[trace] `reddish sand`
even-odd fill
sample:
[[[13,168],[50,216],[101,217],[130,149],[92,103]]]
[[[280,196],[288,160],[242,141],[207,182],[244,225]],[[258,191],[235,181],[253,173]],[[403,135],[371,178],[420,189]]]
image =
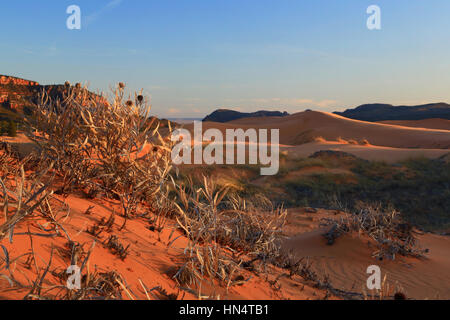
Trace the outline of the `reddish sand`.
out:
[[[394,163],[400,161],[412,158],[417,158],[424,157],[432,159],[439,158],[450,153],[450,149],[416,149],[383,147],[368,145],[370,146],[357,145],[328,141],[322,142],[314,142],[292,147],[282,147],[281,150],[285,151],[291,157],[307,157],[319,151],[325,150],[340,151],[349,153],[366,160],[383,161],[390,163]]]
[[[284,117],[247,118],[225,123],[221,123],[207,122],[203,123],[203,129],[216,128],[221,130],[224,134],[226,129],[230,129],[241,128],[245,130],[249,128],[253,128],[258,129],[263,128],[280,130],[280,143],[287,145],[297,145],[314,140],[314,138],[321,137],[328,141],[336,141],[340,138],[347,140],[353,139],[359,141],[365,139],[372,145],[400,148],[410,148],[443,149],[450,148],[450,131],[397,126],[378,123],[367,122],[345,118],[331,113],[312,111],[307,111]],[[187,125],[186,128],[192,129],[192,125]]]
[[[319,275],[328,275],[334,288],[361,293],[367,279],[366,270],[369,265],[378,264],[384,274],[388,273],[388,281],[402,286],[410,298],[435,298],[450,299],[450,257],[448,250],[450,243],[449,237],[426,234],[420,237],[423,246],[431,250],[426,260],[399,257],[394,261],[377,261],[371,257],[372,250],[364,237],[346,236],[339,238],[333,246],[327,246],[318,225],[320,218],[334,216],[333,211],[320,211],[316,213],[306,213],[302,210],[290,210],[286,232],[287,239],[283,243],[283,250],[291,250],[299,257],[309,257]],[[124,230],[118,231],[124,220],[118,214],[111,232],[104,231],[97,240],[85,231],[103,218],[108,219],[113,211],[122,212],[118,202],[104,199],[88,200],[78,195],[70,195],[67,199],[59,198],[71,208],[66,218],[59,217],[61,225],[66,229],[72,240],[82,243],[86,251],[96,241],[89,265],[90,270],[110,271],[114,270],[121,274],[129,291],[135,299],[145,299],[140,280],[149,288],[160,286],[168,292],[178,295],[178,299],[197,299],[198,295],[179,288],[171,277],[173,270],[183,264],[182,252],[187,242],[187,238],[177,231],[171,235],[175,222],[170,220],[161,234],[148,230],[148,223],[143,219],[128,220]],[[352,120],[328,113],[308,111],[286,117],[243,119],[226,124],[204,123],[204,128],[218,128],[223,131],[228,128],[280,128],[281,150],[291,156],[305,157],[321,150],[345,151],[365,159],[393,162],[419,156],[436,158],[450,153],[450,131],[417,128]],[[249,281],[240,286],[234,286],[228,291],[222,286],[211,287],[205,280],[201,290],[202,297],[229,299],[323,299],[327,294],[295,278],[291,279],[281,270],[272,267],[267,275],[241,271],[240,275]],[[51,270],[64,271],[70,263],[61,255],[68,239],[61,236],[53,238],[34,236],[33,240],[38,266],[42,270],[47,265],[52,247],[56,249]],[[0,241],[8,250],[11,261],[30,250],[30,238],[23,232],[42,232],[38,223],[47,228],[46,221],[30,216],[16,226],[12,245],[7,238]],[[25,267],[25,257],[11,263],[11,269],[17,279],[25,283],[36,280],[36,271],[33,265],[30,270]],[[102,244],[112,234],[116,235],[124,246],[130,244],[130,254],[123,262]],[[0,277],[0,299],[22,299],[30,289],[11,288],[6,280]],[[62,283],[54,275],[48,274],[44,283],[45,288]],[[367,139],[370,145],[351,144],[347,141]],[[11,143],[28,145],[22,136]],[[0,251],[0,268],[4,267],[4,254]],[[95,206],[90,215],[84,213],[91,206]],[[180,236],[170,247],[170,240]],[[276,287],[269,282],[278,279]],[[311,143],[316,137],[324,137]],[[297,174],[309,174],[305,170]],[[4,223],[2,215],[0,225]],[[198,294],[199,288],[193,288]]]
[[[394,261],[376,261],[371,256],[372,249],[368,247],[367,242],[364,238],[346,236],[341,238],[332,246],[327,246],[321,234],[323,230],[317,229],[320,218],[336,216],[332,211],[321,211],[314,213],[305,213],[305,210],[290,210],[285,234],[288,238],[284,241],[283,248],[287,251],[291,250],[299,257],[308,257],[319,275],[329,275],[333,287],[346,291],[361,292],[367,278],[365,271],[369,265],[376,264],[381,267],[383,274],[388,273],[388,279],[392,284],[397,283],[406,290],[408,297],[415,298],[433,298],[450,299],[450,257],[448,253],[450,237],[427,234],[420,237],[423,246],[431,250],[427,259],[398,258]],[[71,194],[64,202],[71,208],[67,216],[61,214],[58,219],[73,241],[81,242],[86,250],[96,241],[96,245],[89,261],[91,273],[95,268],[100,271],[116,271],[121,274],[129,291],[134,299],[145,299],[145,293],[140,284],[140,280],[149,288],[160,286],[168,292],[178,295],[178,299],[195,299],[199,297],[184,290],[180,290],[171,276],[174,269],[182,264],[182,252],[188,240],[176,231],[171,239],[181,236],[169,247],[171,228],[175,223],[170,220],[161,234],[149,230],[146,222],[142,219],[129,220],[124,230],[118,231],[123,222],[122,218],[117,216],[112,232],[102,232],[98,240],[86,232],[87,227],[92,226],[103,217],[107,219],[114,210],[120,211],[120,206],[116,201],[106,200],[88,200]],[[323,299],[327,295],[324,291],[315,289],[299,281],[285,276],[278,278],[284,273],[276,268],[272,268],[267,277],[246,271],[239,273],[246,279],[251,278],[246,284],[233,287],[227,292],[225,288],[217,286],[213,289],[206,280],[201,294],[203,298],[220,296],[221,299]],[[11,269],[16,279],[24,283],[30,283],[37,278],[33,264],[30,270],[25,267],[25,257],[14,262],[15,258],[30,250],[30,240],[28,236],[20,234],[28,231],[42,233],[39,224],[45,227],[49,227],[43,219],[29,218],[17,225],[12,244],[5,238],[0,243],[8,249],[11,265]],[[38,265],[42,272],[49,260],[51,248],[55,249],[51,271],[64,271],[70,262],[62,255],[67,239],[61,236],[52,238],[33,236],[33,243]],[[101,242],[106,240],[110,234],[116,234],[123,245],[130,245],[130,255],[123,261],[111,253]],[[0,299],[21,299],[30,289],[11,288],[6,280],[0,278]],[[62,282],[49,272],[44,283],[44,288],[49,288]],[[269,283],[277,279],[281,289],[277,289]],[[90,206],[95,206],[90,215],[84,214]],[[0,265],[4,263],[4,256],[1,254]],[[124,299],[131,299],[124,292]]]
[[[147,299],[140,281],[149,289],[160,285],[168,294],[178,295],[178,299],[198,299],[198,288],[193,287],[195,294],[179,288],[171,276],[183,263],[182,254],[188,240],[178,230],[170,237],[176,223],[170,219],[161,234],[148,229],[148,223],[141,219],[128,220],[126,226],[122,231],[118,230],[123,223],[123,218],[117,215],[112,231],[100,233],[100,239],[96,239],[85,231],[103,218],[108,219],[113,211],[120,212],[120,207],[117,201],[103,200],[88,200],[71,194],[64,202],[71,208],[67,217],[60,216],[60,223],[67,232],[72,240],[81,243],[86,251],[97,241],[88,264],[91,272],[96,268],[100,271],[116,271],[122,276],[133,299]],[[211,287],[207,278],[203,283],[201,294],[202,299],[212,298],[229,299],[321,299],[326,296],[326,292],[306,286],[297,280],[284,277],[278,279],[281,289],[277,289],[269,283],[285,272],[277,268],[272,268],[268,275],[256,274],[244,270],[236,274],[250,280],[242,285],[233,286],[227,291],[224,286]],[[67,241],[65,237],[45,237],[33,236],[33,245],[37,259],[37,265],[43,271],[49,260],[51,248],[56,249],[50,271],[63,271],[71,264],[62,254]],[[7,249],[11,261],[30,250],[30,240],[28,235],[20,234],[28,232],[43,233],[38,224],[49,227],[43,219],[30,218],[16,225],[13,243],[9,243],[7,238],[0,241]],[[34,263],[30,270],[25,267],[25,257],[13,262],[11,268],[15,278],[23,283],[29,284],[37,278]],[[113,254],[102,244],[112,234],[117,235],[124,246],[130,245],[130,253],[123,261]],[[10,286],[5,279],[0,278],[0,299],[22,299],[30,290]],[[58,278],[49,273],[44,282],[44,288],[62,284]],[[90,206],[95,206],[90,215],[84,214]],[[4,255],[0,254],[0,267],[4,266]],[[124,291],[123,298],[131,299]],[[178,238],[169,246],[171,240]]]
[[[294,157],[307,157],[318,151],[325,150],[330,150],[347,152],[363,159],[390,162],[396,162],[413,158],[424,157],[433,159],[438,158],[450,153],[450,131],[424,128],[415,128],[389,124],[375,123],[353,120],[329,113],[313,111],[307,111],[284,117],[246,118],[226,123],[203,122],[203,130],[215,128],[220,130],[225,135],[227,129],[234,129],[241,128],[245,130],[250,128],[259,129],[280,129],[280,151]],[[193,124],[185,126],[192,132]],[[433,123],[438,123],[440,119],[433,119]]]
[[[292,251],[299,257],[306,257],[313,264],[313,268],[317,273],[328,275],[334,287],[347,291],[362,293],[368,277],[366,273],[367,267],[371,265],[378,265],[381,269],[382,277],[386,276],[392,288],[396,285],[405,290],[408,297],[416,299],[450,299],[450,257],[449,253],[450,237],[431,234],[425,234],[418,237],[422,247],[430,249],[430,253],[423,259],[397,256],[396,260],[379,261],[371,257],[375,247],[369,247],[367,239],[359,235],[341,237],[331,246],[327,245],[325,239],[322,235],[326,229],[318,229],[320,219],[325,217],[330,218],[336,217],[334,212],[321,210],[316,213],[307,213],[303,210],[295,209],[290,211],[288,226],[289,238],[285,241],[283,246],[285,251]]]

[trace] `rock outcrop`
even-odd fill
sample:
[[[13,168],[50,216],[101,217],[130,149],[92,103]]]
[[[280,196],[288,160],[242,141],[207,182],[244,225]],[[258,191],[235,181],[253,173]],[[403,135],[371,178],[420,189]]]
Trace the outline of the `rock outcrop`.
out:
[[[31,115],[33,107],[38,101],[41,94],[45,91],[51,99],[61,99],[70,87],[70,85],[67,81],[65,85],[41,85],[35,81],[27,80],[11,76],[0,75],[0,120],[20,120],[25,115]],[[96,99],[97,103],[107,103],[106,99],[99,95],[93,93],[89,93]]]

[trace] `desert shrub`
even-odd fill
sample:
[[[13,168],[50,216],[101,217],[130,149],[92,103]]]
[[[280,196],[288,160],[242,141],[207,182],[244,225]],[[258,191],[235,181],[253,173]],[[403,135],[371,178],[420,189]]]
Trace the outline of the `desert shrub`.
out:
[[[176,186],[178,193],[179,204],[175,204],[179,214],[178,222],[188,236],[200,243],[216,242],[239,250],[243,250],[253,255],[270,255],[277,247],[276,240],[285,222],[286,212],[282,207],[274,209],[268,199],[260,195],[253,202],[240,198],[236,193],[230,193],[228,186],[222,186],[219,190],[213,179],[204,177],[204,184],[202,188],[196,189],[192,185],[186,186],[182,185]]]
[[[196,189],[192,182],[181,185],[174,182],[178,200],[175,204],[177,211],[176,219],[180,228],[184,231],[189,240],[185,253],[187,261],[180,269],[176,275],[180,282],[190,284],[204,276],[217,279],[230,285],[232,281],[232,275],[239,270],[243,260],[230,258],[230,251],[235,255],[239,256],[243,254],[265,261],[279,254],[279,246],[278,239],[286,217],[286,211],[282,208],[275,209],[269,204],[267,199],[260,198],[254,203],[250,203],[231,192],[227,186],[218,187],[213,179],[204,177],[203,187]],[[261,207],[272,208],[267,212],[262,212]]]
[[[399,212],[393,209],[389,210],[384,210],[379,206],[377,207],[364,205],[360,205],[361,209],[356,213],[346,214],[346,216],[337,220],[335,219],[326,219],[322,220],[322,226],[327,226],[331,228],[323,235],[331,246],[337,238],[344,234],[354,232],[362,233],[368,235],[374,242],[378,249],[372,255],[379,259],[388,258],[395,259],[396,255],[422,257],[428,250],[420,248],[414,231],[412,226],[402,220]]]
[[[155,118],[149,121],[150,106],[146,104],[142,95],[136,95],[133,100],[125,99],[124,86],[120,84],[114,92],[114,100],[110,103],[79,86],[69,88],[63,99],[52,101],[44,92],[40,102],[36,105],[33,121],[28,121],[29,129],[29,136],[42,147],[41,160],[46,161],[54,161],[56,170],[63,179],[62,193],[68,192],[75,188],[87,189],[91,197],[101,191],[121,200],[124,217],[133,216],[139,204],[144,202],[151,205],[159,201],[161,194],[166,190],[164,186],[171,168],[170,159],[170,136],[163,138],[159,133]],[[38,135],[33,134],[37,131]]]

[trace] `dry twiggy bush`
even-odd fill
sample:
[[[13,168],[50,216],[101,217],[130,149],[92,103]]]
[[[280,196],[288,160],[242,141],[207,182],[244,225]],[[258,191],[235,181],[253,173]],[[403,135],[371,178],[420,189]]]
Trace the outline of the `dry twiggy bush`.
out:
[[[29,128],[28,135],[41,146],[41,158],[42,162],[54,161],[56,170],[63,179],[62,193],[70,192],[74,188],[85,189],[89,197],[95,197],[100,191],[121,200],[123,210],[123,216],[128,218],[133,216],[142,202],[151,206],[158,205],[170,170],[171,143],[170,136],[162,137],[158,131],[159,126],[156,119],[149,120],[150,107],[146,103],[141,95],[135,95],[134,101],[124,99],[124,86],[118,86],[114,93],[113,101],[109,103],[101,97],[91,93],[85,88],[70,86],[62,100],[52,101],[44,92],[40,103],[36,106],[33,118],[28,121]]]
[[[8,236],[11,242],[17,224],[30,217],[49,221],[37,232],[20,233],[30,237],[30,251],[14,258],[10,257],[8,250],[2,245],[4,259],[0,259],[0,271],[5,270],[10,273],[0,273],[0,277],[6,280],[13,286],[30,290],[24,299],[52,299],[121,298],[119,291],[123,290],[129,295],[124,280],[111,273],[87,272],[84,276],[82,289],[77,291],[67,291],[66,285],[46,287],[48,275],[57,272],[52,269],[54,247],[47,265],[44,269],[37,267],[33,243],[33,237],[47,237],[66,236],[69,243],[73,243],[70,237],[58,220],[60,212],[68,209],[64,203],[52,196],[53,182],[55,173],[62,178],[63,186],[59,191],[65,193],[77,188],[104,192],[121,200],[125,217],[131,217],[139,204],[151,206],[161,195],[160,190],[164,190],[164,184],[170,169],[170,145],[167,140],[159,135],[157,124],[148,120],[149,107],[145,106],[142,98],[137,96],[134,103],[123,102],[123,88],[116,91],[114,102],[110,104],[88,93],[86,89],[77,87],[70,89],[62,101],[50,101],[45,93],[33,117],[29,119],[29,136],[40,145],[40,154],[36,154],[32,159],[19,160],[6,154],[8,150],[0,150],[0,205],[4,218],[0,225],[0,240]],[[36,269],[36,279],[28,284],[18,282],[10,265],[23,258],[27,258],[24,265],[28,270]],[[111,239],[108,243],[122,258],[126,258],[127,250]],[[24,167],[33,163],[32,171],[26,178]],[[112,217],[110,220],[101,222],[107,230],[112,226]],[[82,272],[89,258],[90,251],[82,262]],[[71,264],[77,251],[73,249]],[[61,290],[56,295],[52,290]]]

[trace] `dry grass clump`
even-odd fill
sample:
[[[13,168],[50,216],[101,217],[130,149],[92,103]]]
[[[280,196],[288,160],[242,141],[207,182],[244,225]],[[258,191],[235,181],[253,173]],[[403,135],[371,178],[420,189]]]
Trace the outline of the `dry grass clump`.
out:
[[[120,300],[124,298],[122,292],[124,291],[130,299],[134,299],[129,290],[125,285],[126,283],[122,276],[114,270],[110,271],[99,271],[96,266],[93,271],[90,269],[89,262],[92,253],[96,243],[95,240],[87,251],[80,243],[69,241],[63,251],[61,256],[70,263],[71,266],[78,265],[80,276],[80,288],[68,288],[69,275],[66,270],[54,269],[49,272],[55,277],[60,280],[61,284],[48,286],[40,295],[28,295],[28,298],[41,299],[64,300]],[[51,260],[50,260],[48,268],[50,268]]]
[[[189,285],[198,284],[204,278],[215,279],[228,287],[236,284],[234,277],[244,265],[243,255],[255,257],[253,261],[260,260],[267,261],[271,257],[279,254],[279,245],[277,241],[286,217],[286,212],[281,208],[265,214],[258,212],[253,205],[247,205],[246,201],[231,193],[227,186],[218,187],[214,180],[204,177],[202,186],[198,189],[193,185],[192,180],[188,179],[188,185],[178,185],[174,182],[179,202],[174,204],[178,210],[176,218],[179,226],[184,232],[190,241],[184,251],[186,262],[174,276],[180,285]]]
[[[23,289],[29,289],[23,300],[100,300],[123,299],[123,290],[132,300],[133,298],[128,288],[124,285],[125,281],[120,274],[115,271],[107,271],[101,272],[97,270],[97,266],[92,272],[89,266],[89,260],[95,245],[94,241],[89,250],[85,251],[82,245],[69,240],[66,247],[60,253],[61,257],[66,260],[73,266],[80,265],[79,269],[80,279],[79,288],[69,288],[68,284],[69,276],[67,270],[56,268],[52,269],[52,264],[54,260],[54,248],[52,247],[49,260],[44,269],[41,269],[34,263],[37,275],[35,280],[28,285],[21,284],[16,281],[15,285]],[[36,260],[34,254],[31,235],[30,235],[32,255],[29,264],[29,269],[33,269],[33,264]],[[60,284],[48,279],[51,274]],[[15,258],[17,261],[20,257]]]
[[[328,244],[332,245],[338,237],[344,234],[354,232],[362,233],[368,235],[375,243],[378,249],[372,255],[378,259],[388,258],[394,259],[397,254],[404,256],[423,257],[429,250],[420,248],[412,226],[403,222],[399,212],[393,209],[389,209],[383,210],[380,206],[376,207],[370,206],[363,206],[358,212],[349,214],[337,220],[331,219],[324,219],[321,225],[330,227],[329,231],[323,235],[328,240]]]
[[[98,224],[95,224],[85,230],[87,231],[86,232],[96,238],[99,238],[101,233],[103,232],[103,228]]]
[[[205,278],[209,279],[214,284],[213,280],[218,280],[221,285],[228,285],[231,283],[233,275],[239,268],[239,264],[234,261],[223,249],[220,245],[214,244],[201,246],[197,243],[190,241],[184,252],[186,262],[178,270],[173,277],[180,286],[199,286]]]
[[[253,204],[231,192],[227,185],[219,188],[213,179],[204,177],[203,186],[196,189],[190,179],[188,179],[188,186],[174,184],[177,191],[180,204],[175,204],[178,210],[177,221],[188,237],[200,243],[208,243],[215,242],[234,249],[244,251],[251,255],[264,257],[273,255],[278,249],[277,239],[280,234],[285,222],[287,212],[281,207],[264,212]]]
[[[66,300],[122,300],[123,298],[121,284],[123,280],[121,276],[116,271],[100,272],[96,270],[92,273],[89,273],[82,277],[82,288],[86,288],[79,290],[69,290],[59,299]]]
[[[320,280],[317,274],[312,270],[312,264],[307,258],[303,257],[298,258],[291,253],[293,252],[286,252],[288,253],[283,253],[276,257],[274,264],[279,267],[285,269],[289,271],[289,277],[293,277],[295,275],[300,275],[304,280],[310,281],[319,282]]]
[[[100,226],[105,228],[106,233],[107,232],[111,232],[115,222],[115,212],[113,211],[110,216],[107,220],[103,217],[101,219],[99,223]]]
[[[112,103],[108,103],[91,94],[84,88],[70,87],[63,100],[52,101],[44,92],[40,103],[36,106],[33,120],[29,121],[29,136],[41,146],[41,158],[42,162],[54,161],[57,173],[62,177],[63,185],[60,192],[65,194],[76,188],[83,189],[91,199],[101,192],[121,200],[123,209],[123,216],[127,218],[132,217],[137,211],[138,206],[143,203],[151,204],[158,202],[170,169],[171,143],[170,136],[163,138],[159,133],[155,118],[150,122],[149,117],[150,106],[146,104],[141,95],[136,95],[134,100],[126,100],[124,96],[124,86],[119,86],[115,91]]]
[[[125,247],[121,244],[117,236],[113,235],[111,235],[105,245],[112,253],[118,256],[121,260],[125,260],[129,252],[128,251],[130,245],[129,245]]]
[[[96,238],[100,238],[100,234],[103,232],[112,232],[115,221],[115,212],[113,211],[107,220],[103,217],[101,219],[98,223],[94,224],[86,229],[86,232],[90,234]],[[86,210],[85,214],[89,214],[90,210],[94,207],[90,207]]]
[[[109,271],[101,272],[96,269],[92,272],[87,268],[85,273],[81,274],[80,289],[68,289],[67,286],[68,275],[65,270],[58,271],[56,270],[52,270],[52,275],[61,280],[61,285],[55,285],[47,289],[46,294],[39,297],[29,297],[32,298],[59,300],[122,300],[123,298],[122,292],[123,290],[122,286],[124,281],[120,274],[115,271]]]
[[[220,223],[224,225],[220,238],[223,243],[228,243],[228,246],[248,252],[252,256],[256,256],[262,259],[266,259],[279,254],[279,247],[278,240],[282,233],[282,229],[286,222],[287,211],[282,207],[273,208],[272,204],[268,205],[268,198],[263,199],[256,197],[258,204],[245,200],[234,194],[230,194],[228,202],[230,209],[223,212],[223,219]]]

